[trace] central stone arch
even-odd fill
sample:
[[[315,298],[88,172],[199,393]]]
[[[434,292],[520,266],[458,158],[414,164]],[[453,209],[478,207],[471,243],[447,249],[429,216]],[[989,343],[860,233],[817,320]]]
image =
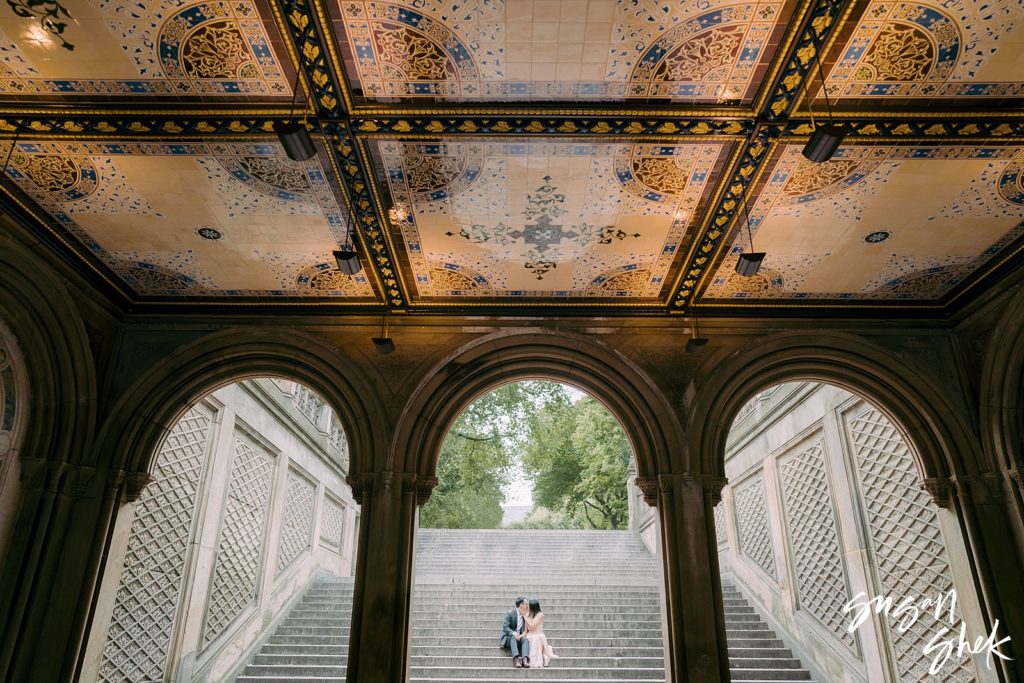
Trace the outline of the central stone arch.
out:
[[[525,379],[546,379],[563,382],[582,389],[604,404],[620,422],[632,445],[639,477],[652,478],[677,471],[679,462],[673,463],[673,453],[677,453],[683,440],[680,424],[667,399],[643,371],[616,351],[584,336],[566,333],[518,331],[486,336],[456,350],[429,372],[410,398],[399,421],[392,450],[403,461],[393,463],[396,471],[415,472],[419,481],[434,482],[442,444],[449,428],[461,411],[477,397],[498,385]]]

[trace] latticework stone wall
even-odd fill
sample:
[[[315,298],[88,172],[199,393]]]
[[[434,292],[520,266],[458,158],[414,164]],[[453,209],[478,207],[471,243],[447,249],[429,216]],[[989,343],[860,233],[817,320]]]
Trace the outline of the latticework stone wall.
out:
[[[884,594],[890,596],[936,596],[954,589],[949,559],[935,509],[928,495],[921,487],[917,469],[909,449],[893,424],[875,408],[865,405],[845,415],[857,467],[857,481],[870,525],[873,555]],[[925,654],[923,649],[934,635],[933,624],[927,619],[919,619],[905,630],[889,628],[889,639],[901,682],[934,681],[928,670],[933,657]],[[961,659],[943,668],[942,675],[944,681],[973,681],[975,671],[970,659]]]
[[[100,670],[101,680],[110,683],[124,683],[128,681],[161,681],[166,666],[182,581],[185,571],[186,552],[192,527],[201,477],[208,450],[212,413],[202,406],[191,409],[173,428],[157,456],[153,482],[146,488],[136,506],[135,515]]]
[[[276,389],[272,380],[251,380],[216,391],[216,401],[203,401],[189,411],[171,431],[154,462],[153,479],[136,505],[117,580],[105,578],[98,613],[109,610],[109,628],[92,636],[84,678],[111,683],[173,680],[222,680],[245,650],[289,603],[290,597],[320,570],[341,576],[351,571],[355,509],[335,448],[302,413],[284,411],[266,401],[279,400],[281,406],[293,406],[293,397]],[[256,434],[250,425],[259,423],[268,433]]]
[[[785,390],[757,399],[758,424],[752,424],[750,411],[731,435],[738,443],[726,456],[726,475],[737,484],[726,487],[722,498],[733,503],[715,508],[721,566],[749,588],[795,644],[801,657],[817,664],[819,677],[840,681],[885,680],[914,683],[936,680],[975,681],[977,670],[969,655],[952,657],[937,676],[928,673],[936,654],[925,654],[925,646],[945,626],[958,631],[961,623],[939,623],[930,615],[901,630],[898,619],[882,616],[867,620],[851,634],[852,614],[843,608],[854,599],[891,598],[896,606],[907,597],[915,601],[946,595],[956,587],[960,595],[973,592],[972,584],[956,585],[946,543],[946,533],[959,534],[956,528],[943,529],[937,508],[924,488],[911,449],[896,427],[878,409],[837,388],[804,383],[784,385]],[[738,548],[721,545],[729,522],[735,523]],[[784,545],[773,553],[773,540]],[[958,606],[976,603],[959,599]]]

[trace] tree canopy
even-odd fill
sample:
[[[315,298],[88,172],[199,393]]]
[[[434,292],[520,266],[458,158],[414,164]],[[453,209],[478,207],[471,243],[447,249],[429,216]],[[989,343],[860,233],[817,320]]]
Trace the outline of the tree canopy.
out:
[[[513,526],[521,528],[575,528],[618,529],[628,524],[626,475],[631,453],[629,442],[615,418],[601,404],[587,396],[576,401],[564,385],[543,381],[525,381],[504,385],[478,398],[455,420],[442,447],[438,469],[438,484],[419,518],[422,527],[445,528],[497,528],[501,523],[503,497],[518,464],[532,484],[535,508],[525,520]]]

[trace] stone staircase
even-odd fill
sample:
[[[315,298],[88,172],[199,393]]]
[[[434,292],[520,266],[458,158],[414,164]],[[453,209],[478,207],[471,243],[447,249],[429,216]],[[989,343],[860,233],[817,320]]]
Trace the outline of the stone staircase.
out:
[[[321,575],[315,578],[303,596],[279,624],[273,634],[236,679],[237,683],[341,683],[345,681],[353,590],[352,577],[341,578]]]
[[[410,683],[514,683],[528,678],[556,683],[662,683],[666,680],[658,564],[635,535],[628,532],[419,530],[417,538],[416,577],[413,600]],[[238,679],[238,683],[344,683],[352,589],[350,579],[320,578],[315,582]],[[731,676],[733,682],[808,681],[812,678],[731,583],[723,584]],[[504,611],[512,607],[516,595],[539,599],[546,616],[545,632],[559,657],[546,669],[516,670],[496,644]]]

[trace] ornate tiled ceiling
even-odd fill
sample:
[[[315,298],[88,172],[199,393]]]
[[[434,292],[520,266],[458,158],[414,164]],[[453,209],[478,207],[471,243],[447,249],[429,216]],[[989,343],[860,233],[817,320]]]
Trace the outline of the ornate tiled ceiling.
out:
[[[515,310],[679,314],[697,310],[943,312],[1018,263],[1024,242],[1024,68],[1024,7],[1019,2],[844,0],[730,2],[726,0],[253,0],[129,3],[112,0],[12,0],[0,14],[0,142],[11,155],[2,181],[5,207],[129,307],[241,305],[412,311]],[[315,159],[299,163],[285,157],[271,126],[289,117],[292,94],[319,148]],[[849,135],[832,161],[812,165],[799,154],[808,136],[831,108]],[[749,247],[743,209],[747,199],[755,248],[768,252],[762,273],[747,279],[734,273],[737,253]],[[364,270],[353,278],[341,273],[331,257],[354,225]]]
[[[352,91],[369,101],[527,102],[534,101],[652,101],[682,103],[751,103],[775,55],[796,2],[736,2],[725,0],[698,2],[618,2],[614,0],[511,0],[488,2],[336,0],[330,4]]]

